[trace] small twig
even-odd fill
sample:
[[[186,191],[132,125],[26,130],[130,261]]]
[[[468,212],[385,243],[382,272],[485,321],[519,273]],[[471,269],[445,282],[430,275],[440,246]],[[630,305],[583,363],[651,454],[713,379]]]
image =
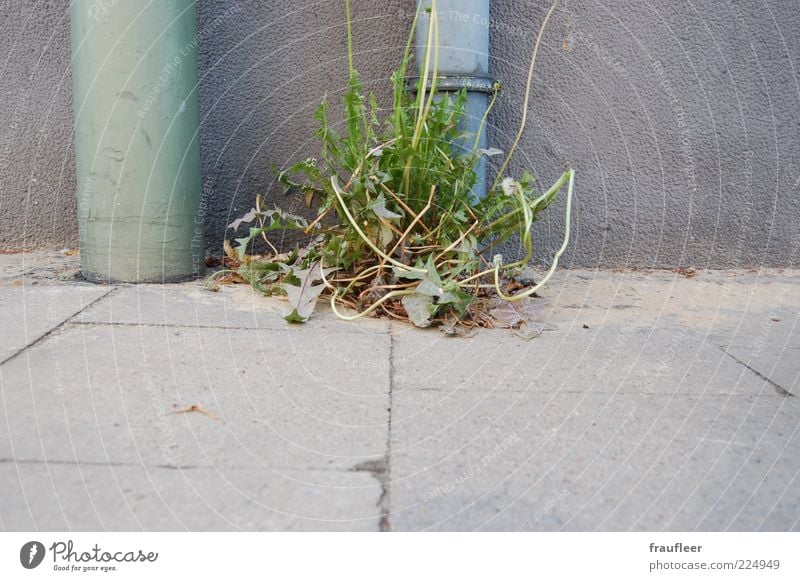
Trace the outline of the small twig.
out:
[[[186,408],[173,411],[172,414],[180,414],[197,413],[205,415],[211,419],[214,420],[218,419],[216,415],[211,412],[204,409],[198,405],[192,405]]]
[[[400,198],[389,188],[384,184],[380,184],[382,188],[394,198],[401,206],[406,211],[415,219],[418,215]],[[423,223],[420,224],[428,233],[431,230]]]
[[[305,234],[310,234],[313,229],[321,222],[330,211],[333,207],[329,207],[321,213],[315,220],[308,225],[304,231]]]

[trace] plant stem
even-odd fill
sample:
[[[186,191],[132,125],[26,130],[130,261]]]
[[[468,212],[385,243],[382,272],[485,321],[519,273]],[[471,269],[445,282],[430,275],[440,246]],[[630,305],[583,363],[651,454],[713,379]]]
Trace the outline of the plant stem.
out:
[[[527,119],[527,115],[534,70],[541,41],[549,20],[558,3],[558,0],[554,0],[542,24],[535,43],[533,54],[531,59],[523,105],[522,118],[520,126],[517,135],[497,176],[491,190],[495,190],[502,179],[524,132]]]
[[[328,281],[324,273],[324,265],[320,265],[320,272],[322,281],[324,285],[332,290],[330,302],[331,308],[338,318],[347,321],[355,321],[365,316],[390,299],[400,296],[411,294],[416,291],[414,289],[408,290],[393,291],[388,293],[365,310],[353,316],[342,315],[338,310],[336,306],[336,302],[339,296],[338,289]]]
[[[403,296],[412,294],[416,291],[412,289],[413,290],[395,291],[388,293],[365,310],[358,313],[352,316],[347,316],[340,313],[336,306],[336,301],[338,297],[338,294],[335,290],[331,297],[330,304],[332,310],[337,317],[345,321],[355,321],[367,315],[389,300],[399,296]]]
[[[342,209],[350,224],[368,246],[379,256],[402,270],[428,274],[427,270],[414,268],[395,260],[381,251],[366,235],[360,227],[350,212],[343,198],[340,186],[338,185],[336,176],[331,176],[331,183],[335,194],[340,204]]]
[[[528,205],[534,211],[537,205],[563,187],[570,177],[571,169],[563,174],[551,188],[541,196]],[[523,209],[519,207],[518,208],[498,218],[486,226],[480,229],[481,233],[489,232],[497,225],[514,216],[520,212]]]
[[[405,89],[405,81],[408,65],[410,61],[411,49],[418,24],[420,9],[421,4],[418,4],[416,12],[407,41],[402,61],[395,81],[394,98],[395,131],[401,133],[405,136],[404,130],[405,128],[402,122],[402,99]]]
[[[412,149],[416,150],[434,97],[438,72],[439,52],[439,43],[438,20],[436,8],[436,0],[431,0],[431,10],[426,50],[425,62],[419,88],[418,103],[419,111],[414,136],[412,140]],[[433,51],[433,74],[431,82],[431,89],[426,103],[426,95],[428,79],[431,72],[431,51]]]
[[[436,186],[432,185],[430,194],[427,205],[416,215],[410,224],[392,249],[390,250],[389,255],[396,251],[397,249],[411,232],[416,225],[423,217],[427,211],[431,208],[436,188]],[[408,266],[403,268],[409,268]],[[427,270],[423,271],[427,273]]]
[[[520,300],[533,294],[547,283],[555,271],[560,258],[563,254],[568,246],[570,234],[571,211],[574,177],[574,171],[569,169],[569,182],[567,194],[565,226],[564,240],[561,246],[555,255],[549,271],[539,283],[523,292],[515,295],[505,295],[500,288],[499,277],[499,272],[502,266],[498,261],[495,265],[494,274],[495,290],[500,298],[512,302]]]
[[[479,142],[488,120],[488,117],[494,106],[501,88],[500,82],[495,82],[493,88],[493,96],[482,118],[476,136],[473,148],[473,154],[477,153]]]

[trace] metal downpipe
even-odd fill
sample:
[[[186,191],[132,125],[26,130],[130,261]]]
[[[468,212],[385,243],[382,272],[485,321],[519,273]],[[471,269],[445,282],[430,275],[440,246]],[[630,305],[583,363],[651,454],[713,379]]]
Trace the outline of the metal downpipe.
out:
[[[466,86],[468,98],[466,113],[462,122],[466,131],[474,135],[478,132],[480,124],[488,107],[495,83],[489,76],[489,44],[490,0],[436,0],[440,39],[439,74],[437,85],[438,92],[457,91]],[[416,34],[417,62],[422,63],[424,59],[430,19],[426,11],[431,5],[430,0],[419,0],[420,19]],[[483,157],[476,168],[477,181],[472,194],[477,200],[486,196],[486,161]],[[485,129],[480,138],[479,147],[485,149],[487,137]],[[471,152],[475,137],[466,140],[463,146]]]
[[[73,0],[71,7],[71,31],[81,269],[85,279],[100,282],[175,282],[204,274],[204,251],[197,81],[197,50],[196,9],[194,0],[139,2],[98,2],[94,0]]]

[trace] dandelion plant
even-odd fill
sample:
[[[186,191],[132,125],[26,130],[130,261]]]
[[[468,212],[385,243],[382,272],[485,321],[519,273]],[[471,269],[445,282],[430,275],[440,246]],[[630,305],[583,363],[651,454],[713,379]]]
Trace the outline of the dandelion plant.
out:
[[[243,221],[252,224],[247,235],[225,245],[231,270],[215,274],[215,280],[244,280],[263,293],[285,295],[291,305],[286,320],[301,323],[309,318],[319,297],[325,297],[336,315],[349,321],[374,314],[406,319],[421,327],[443,322],[447,329],[491,326],[498,319],[490,315],[500,304],[524,310],[522,303],[548,281],[568,243],[574,171],[568,170],[546,191],[538,192],[530,171],[517,178],[505,175],[524,130],[535,62],[543,32],[556,4],[551,7],[537,37],[531,61],[519,132],[485,198],[476,201],[471,193],[476,182],[476,167],[482,156],[497,153],[478,149],[479,135],[465,135],[460,121],[465,113],[466,92],[446,93],[436,91],[439,74],[439,27],[435,0],[427,17],[430,22],[426,46],[415,88],[408,88],[407,77],[419,12],[412,26],[401,63],[392,76],[392,107],[381,110],[374,95],[366,96],[354,64],[350,0],[345,0],[349,81],[342,101],[344,124],[339,131],[331,124],[327,99],[316,110],[320,156],[301,161],[279,173],[278,181],[319,208],[316,219],[310,222],[275,209],[266,210],[260,197],[252,211],[230,226],[237,230]],[[537,284],[525,289],[513,279],[533,257],[532,227],[541,212],[555,202],[558,192],[567,187],[565,237],[546,276]],[[311,237],[309,244],[282,255],[268,238],[276,230],[300,230]],[[523,251],[523,259],[506,264],[496,249],[518,237]],[[266,252],[257,253],[257,246],[266,244]],[[497,84],[490,108],[495,103],[499,89]],[[479,130],[486,128],[485,116]],[[465,150],[464,143],[476,144]]]

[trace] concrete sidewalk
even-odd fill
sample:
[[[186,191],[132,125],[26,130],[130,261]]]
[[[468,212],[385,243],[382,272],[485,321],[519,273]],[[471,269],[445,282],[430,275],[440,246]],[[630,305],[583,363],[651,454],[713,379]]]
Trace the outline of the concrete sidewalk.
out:
[[[55,254],[0,256],[0,383],[0,530],[299,530],[799,530],[800,518],[800,272],[699,272],[690,277],[672,273],[562,271],[544,292],[546,332],[528,343],[505,331],[485,331],[468,340],[378,319],[344,324],[323,308],[307,325],[288,327],[281,318],[284,305],[241,286],[210,293],[200,285],[95,287],[75,280],[76,258]]]

